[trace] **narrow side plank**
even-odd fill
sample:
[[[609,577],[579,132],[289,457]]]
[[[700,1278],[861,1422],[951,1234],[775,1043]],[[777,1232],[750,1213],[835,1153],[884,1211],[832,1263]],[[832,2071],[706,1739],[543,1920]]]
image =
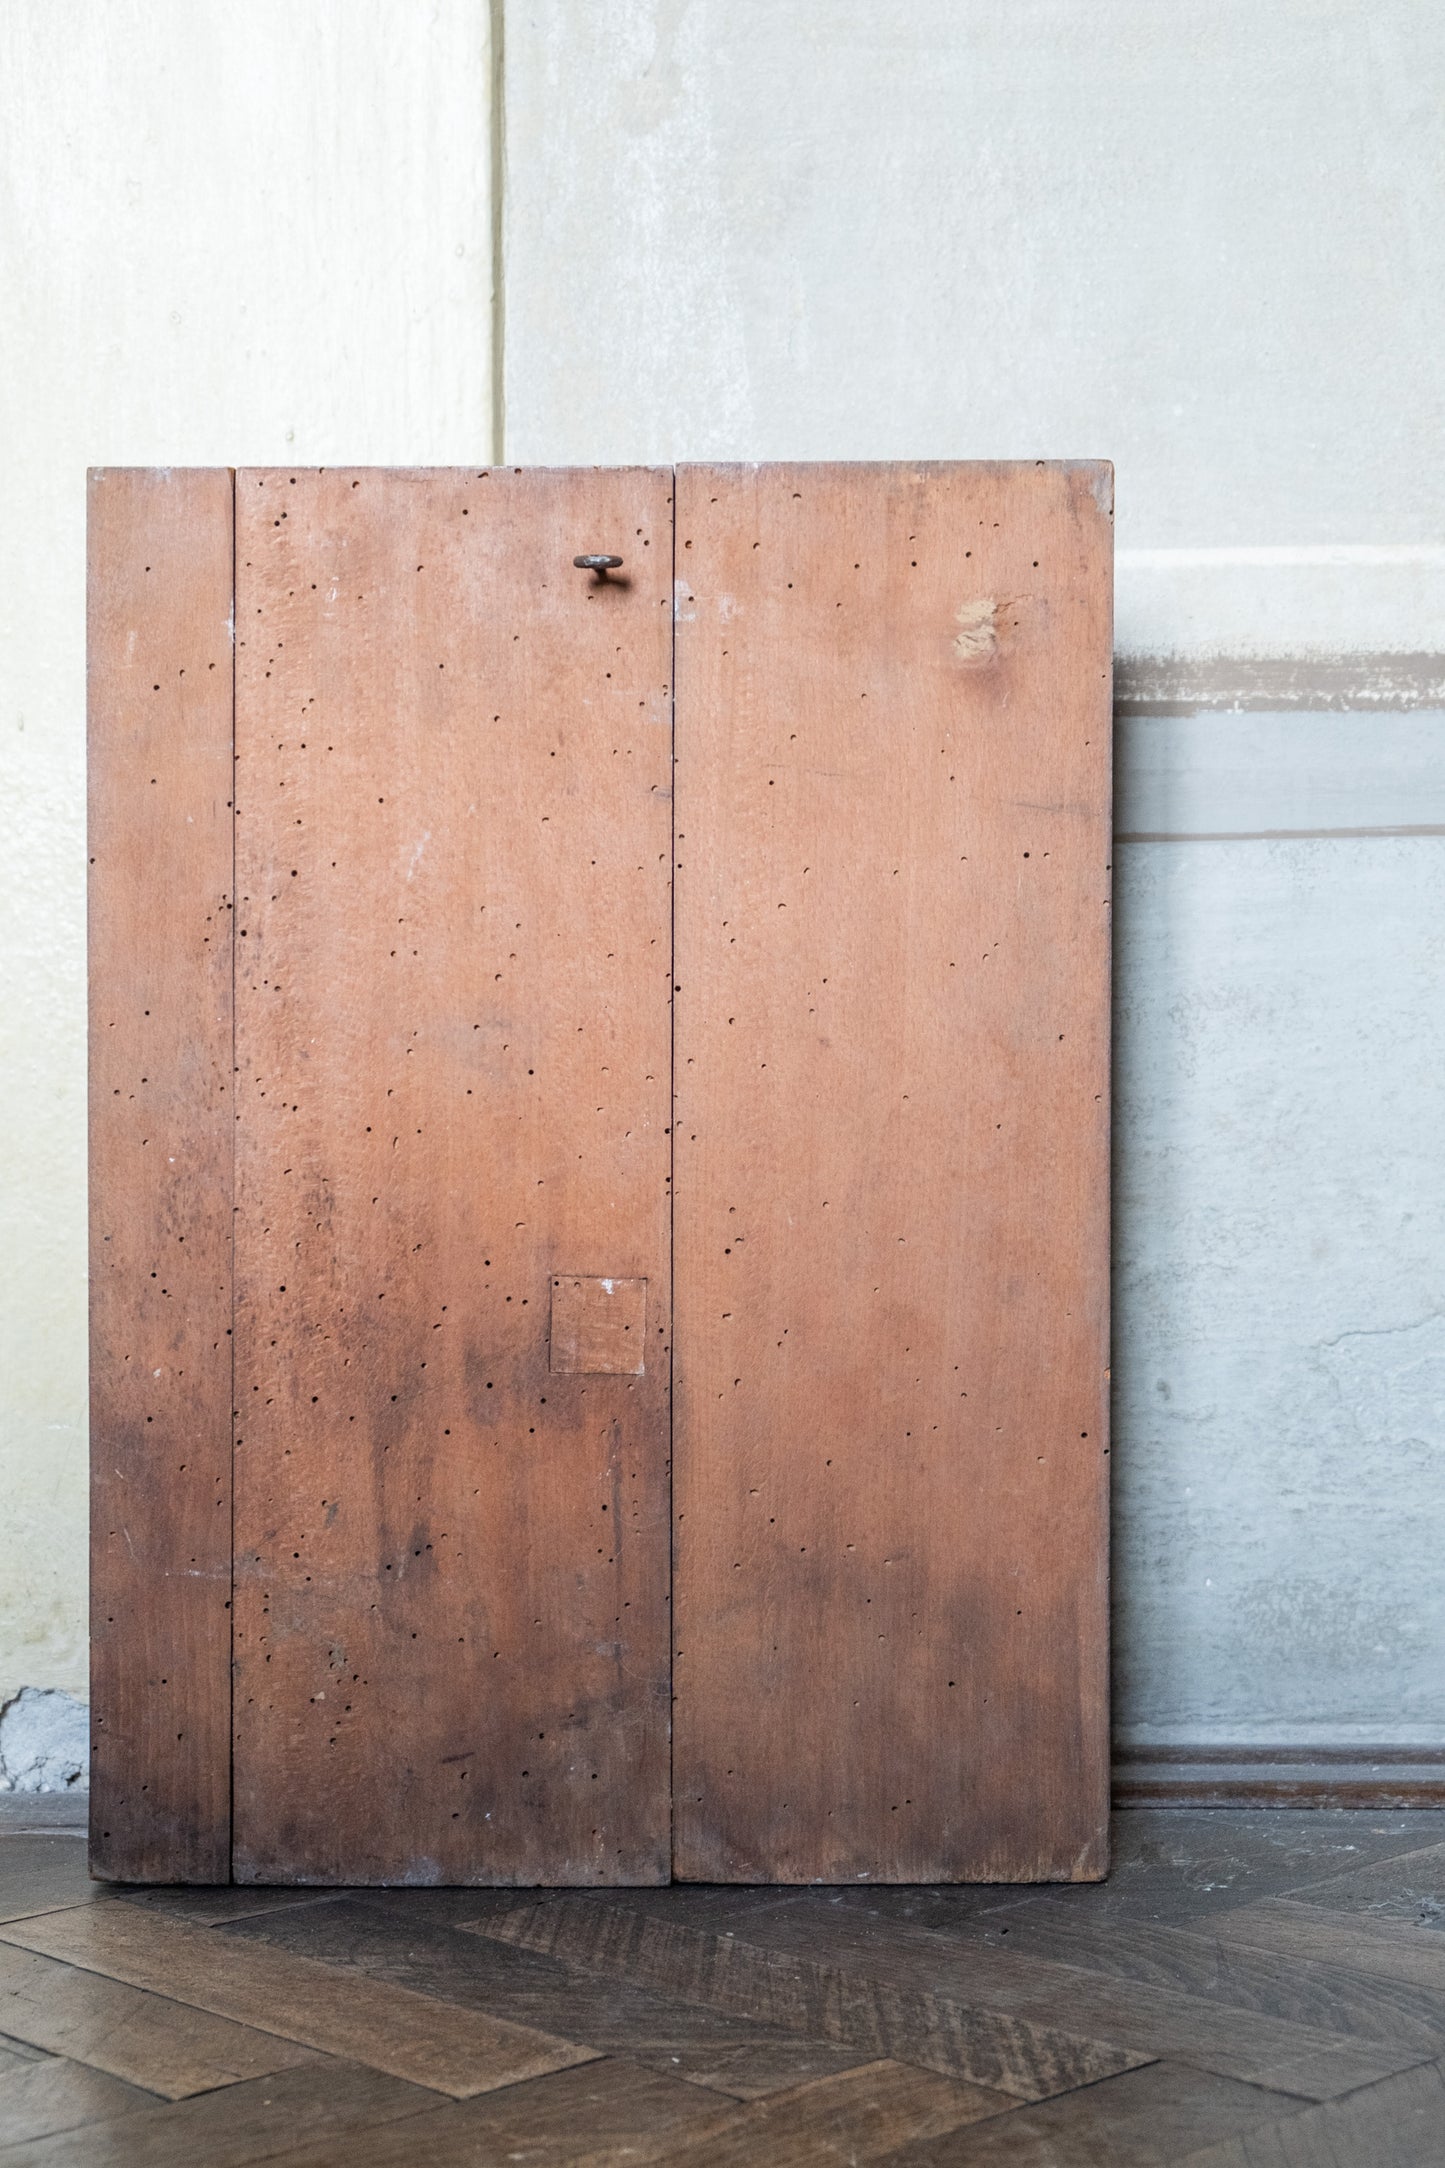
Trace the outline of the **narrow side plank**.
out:
[[[0,1942],[0,2032],[118,2077],[168,2099],[176,2099],[305,2062],[311,2058],[292,2042],[170,1999],[162,1982],[157,1993]]]
[[[6,1940],[138,1987],[152,1989],[204,2010],[459,2098],[592,2059],[595,2053],[528,2027],[450,2006],[384,1982],[337,1972],[312,1960],[238,1941],[223,1930],[194,1928],[156,1917],[135,1907],[117,1904],[43,1916],[6,1931]]]
[[[66,2058],[46,2055],[24,2066],[0,2071],[0,2146],[7,2148],[54,2133],[73,2133],[78,2127],[116,2119],[155,2105],[154,2096],[111,2075]],[[58,2156],[76,2160],[76,2146],[68,2140],[69,2152]],[[7,2149],[3,2155],[8,2167],[14,2156]],[[96,2149],[99,2157],[106,2158],[103,2148]]]
[[[83,2139],[86,2168],[247,2168],[313,2137],[325,2137],[332,2162],[351,2159],[352,2134],[444,2109],[437,2094],[344,2062],[312,2062],[302,2067],[161,2107],[137,2094],[135,2113],[112,2109],[110,2120],[92,2122]],[[1,2153],[6,2168],[75,2168],[79,2153],[73,2134],[38,2141]],[[413,2161],[426,2157],[422,2130],[413,2123],[409,2133]]]
[[[92,1867],[105,1879],[215,1881],[229,1876],[230,1765],[232,1014],[232,479],[225,470],[105,470],[91,474],[89,497],[89,960],[92,1517]]]
[[[1445,2066],[1437,2061],[1411,2070],[1338,2101],[1332,2101],[1213,2146],[1170,2157],[1186,2168],[1291,2168],[1437,2168],[1445,2154]]]

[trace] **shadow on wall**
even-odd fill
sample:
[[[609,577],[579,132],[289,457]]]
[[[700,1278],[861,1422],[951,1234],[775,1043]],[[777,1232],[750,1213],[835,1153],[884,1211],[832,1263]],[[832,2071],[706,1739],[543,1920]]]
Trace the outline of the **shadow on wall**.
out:
[[[0,1709],[0,1792],[63,1792],[88,1788],[88,1705],[63,1690],[24,1687]]]

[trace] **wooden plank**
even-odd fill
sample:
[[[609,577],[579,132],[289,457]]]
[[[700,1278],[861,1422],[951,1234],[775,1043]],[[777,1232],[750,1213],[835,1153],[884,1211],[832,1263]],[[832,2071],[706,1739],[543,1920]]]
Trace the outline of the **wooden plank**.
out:
[[[716,2129],[683,2143],[667,2156],[684,2168],[753,2168],[764,2160],[773,2168],[855,2168],[890,2157],[905,2143],[945,2134],[1016,2109],[1019,2103],[1002,2094],[956,2082],[905,2064],[884,2060],[861,2065],[839,2076],[821,2079],[747,2108]]]
[[[668,1876],[671,474],[635,469],[604,472],[247,471],[238,477],[238,1001],[236,1879],[354,1883],[657,1881]],[[557,1375],[548,1366],[549,1291],[559,1273],[647,1280],[649,1359],[641,1376]],[[625,574],[602,583],[571,564],[592,547],[624,555]]]
[[[211,1882],[229,1875],[232,1069],[232,478],[226,470],[96,470],[89,486],[89,900],[92,1867],[101,1878]]]
[[[118,1904],[46,1915],[6,1929],[3,1940],[183,2003],[328,2054],[335,2055],[459,2098],[594,2058],[592,2052],[529,2027],[455,2008],[380,1981],[343,1973],[279,1950],[256,1947],[221,1930],[191,1928]]]
[[[351,2146],[365,2141],[365,2133],[406,2117],[416,2160],[425,2144],[416,2117],[445,2110],[437,2095],[351,2063],[320,2061],[162,2107],[137,2094],[137,2111],[92,2124],[85,2132],[85,2162],[101,2168],[239,2168],[275,2157],[319,2136],[332,2147],[331,2160],[352,2160]],[[6,2168],[75,2168],[77,2153],[74,2137],[57,2137],[3,2152]]]
[[[1105,466],[1026,465],[680,468],[678,479],[677,1002],[675,1862],[679,1878],[718,1881],[1092,1879],[1104,1872],[1107,1838],[1107,1489],[1111,479]]]
[[[864,2057],[833,2042],[789,2036],[755,2020],[686,2003],[629,1982],[590,1976],[551,1958],[473,1934],[460,1934],[418,1916],[419,1895],[407,1892],[249,1920],[235,1930],[253,1940],[470,2009],[484,2011],[736,2096],[755,2097],[851,2066]]]
[[[521,2159],[530,2168],[560,2168],[560,2164],[586,2164],[586,2168],[633,2168],[633,2164],[666,2158],[691,2133],[710,2130],[735,2115],[736,2107],[689,2085],[621,2059],[608,2059],[475,2100],[448,2106],[427,2118],[424,2128],[426,2168],[489,2168],[492,2163]],[[356,2137],[346,2150],[347,2168],[416,2168],[418,2131],[402,2125]],[[336,2153],[325,2140],[278,2157],[278,2168],[335,2168]]]
[[[1047,1899],[1008,1916],[1006,1946],[1010,1954],[1045,1958],[1147,1985],[1175,1988],[1227,2005],[1350,2037],[1386,2042],[1429,2059],[1445,2051],[1445,1951],[1436,1983],[1428,1989],[1397,1978],[1366,1977],[1349,1965],[1349,1922],[1343,1938],[1324,1938],[1307,1956],[1248,1946],[1250,1935],[1232,1936],[1229,1915],[1209,1921],[1207,1931],[1193,1932],[1155,1923],[1107,1921],[1090,1924],[1065,1904]],[[1427,1939],[1429,1930],[1405,1930]]]
[[[77,2153],[72,2134],[78,2127],[112,2121],[156,2104],[155,2097],[112,2076],[63,2057],[45,2055],[25,2064],[0,2069],[0,2142],[7,2165],[15,2158],[12,2149],[28,2141],[59,2133],[66,2134],[66,2146],[51,2155],[74,2163]],[[92,2158],[108,2158],[102,2145],[97,2146]]]
[[[116,1891],[119,1900],[196,1927],[219,1925],[277,1910],[326,1905],[336,1901],[335,1893],[297,1888],[266,1889],[253,1885],[213,1887],[139,1888]]]
[[[0,2032],[108,2073],[172,2100],[308,2061],[304,2049],[264,2031],[167,1999],[163,1983],[155,1994],[8,1944],[0,1941]]]
[[[1445,1937],[1439,1930],[1389,1916],[1344,1914],[1297,1900],[1267,1900],[1214,1918],[1209,1930],[1224,1943],[1271,1951],[1297,1965],[1312,1959],[1396,1983],[1406,1983],[1435,1997],[1445,1993]]]
[[[1445,1917],[1445,1843],[1438,1843],[1361,1865],[1351,1871],[1297,1886],[1291,1893],[1325,1908],[1354,1912],[1386,1913],[1400,1919],[1428,1921]]]
[[[978,1940],[956,1941],[888,1917],[890,1893],[880,1892],[877,1913],[862,1921],[847,1901],[800,1898],[788,1912],[761,1913],[745,1930],[747,1942],[770,1952],[801,1954],[906,1992],[924,1984],[945,2002],[960,1999],[1117,2042],[1148,2058],[1186,2060],[1216,2073],[1312,2098],[1332,2097],[1425,2059],[1433,2047],[1358,2039],[1322,2027],[1246,2011],[1158,1982],[1118,1978]]]
[[[1021,2099],[1035,2099],[1095,2081],[1150,2058],[1102,2037],[1103,2027],[1074,2029],[981,2006],[984,1997],[938,1996],[925,1978],[891,1979],[779,1949],[761,1948],[737,1935],[716,1935],[667,1923],[626,1907],[575,1898],[493,1917],[473,1930],[608,1976],[661,1987],[677,1999],[749,2015],[779,2028],[846,2042],[871,2059],[899,2059]]]
[[[1216,2145],[1172,2157],[1189,2168],[1365,2168],[1439,2168],[1445,2124],[1445,2069],[1438,2061],[1411,2070],[1338,2101],[1332,2101]]]
[[[0,1922],[35,1912],[88,1902],[105,1893],[89,1877],[85,1843],[76,1835],[6,1836],[0,1843]]]
[[[1143,1986],[1044,1959],[1004,1953],[974,1941],[958,1944],[906,1925],[855,1921],[844,1908],[807,1899],[784,1911],[761,1912],[732,1936],[670,1928],[621,1902],[576,1897],[489,1921],[483,1931],[600,1971],[656,1981],[674,1994],[751,2010],[777,2024],[798,2022],[872,2050],[1036,2099],[1144,2061],[1170,2056],[1236,2078],[1313,2098],[1332,2097],[1424,2059],[1418,2050],[1360,2040],[1228,2007],[1171,1988]]]
[[[939,2140],[908,2144],[890,2156],[889,2168],[1176,2168],[1193,2150],[1303,2111],[1305,2103],[1171,2062],[1160,2062]]]

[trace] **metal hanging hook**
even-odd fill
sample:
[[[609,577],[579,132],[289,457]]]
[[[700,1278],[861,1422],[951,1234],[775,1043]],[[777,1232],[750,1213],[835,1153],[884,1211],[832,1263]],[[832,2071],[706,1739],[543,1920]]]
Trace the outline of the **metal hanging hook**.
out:
[[[573,562],[576,568],[589,570],[595,573],[599,580],[605,580],[609,572],[621,568],[624,560],[619,556],[608,554],[583,554],[574,557]]]

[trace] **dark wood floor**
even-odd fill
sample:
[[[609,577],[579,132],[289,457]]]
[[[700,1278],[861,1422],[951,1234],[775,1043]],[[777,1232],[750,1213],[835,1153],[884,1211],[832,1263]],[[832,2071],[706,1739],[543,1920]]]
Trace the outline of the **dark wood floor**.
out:
[[[1116,1871],[1102,1888],[548,1892],[101,1889],[89,1883],[71,1802],[0,1800],[0,2167],[218,2168],[263,2161],[318,2168],[445,2168],[464,2163],[686,2163],[688,2168],[832,2168],[861,2163],[1128,2168],[1188,2162],[1203,2168],[1440,2168],[1445,2161],[1445,1813],[1129,1811],[1116,1816]]]

